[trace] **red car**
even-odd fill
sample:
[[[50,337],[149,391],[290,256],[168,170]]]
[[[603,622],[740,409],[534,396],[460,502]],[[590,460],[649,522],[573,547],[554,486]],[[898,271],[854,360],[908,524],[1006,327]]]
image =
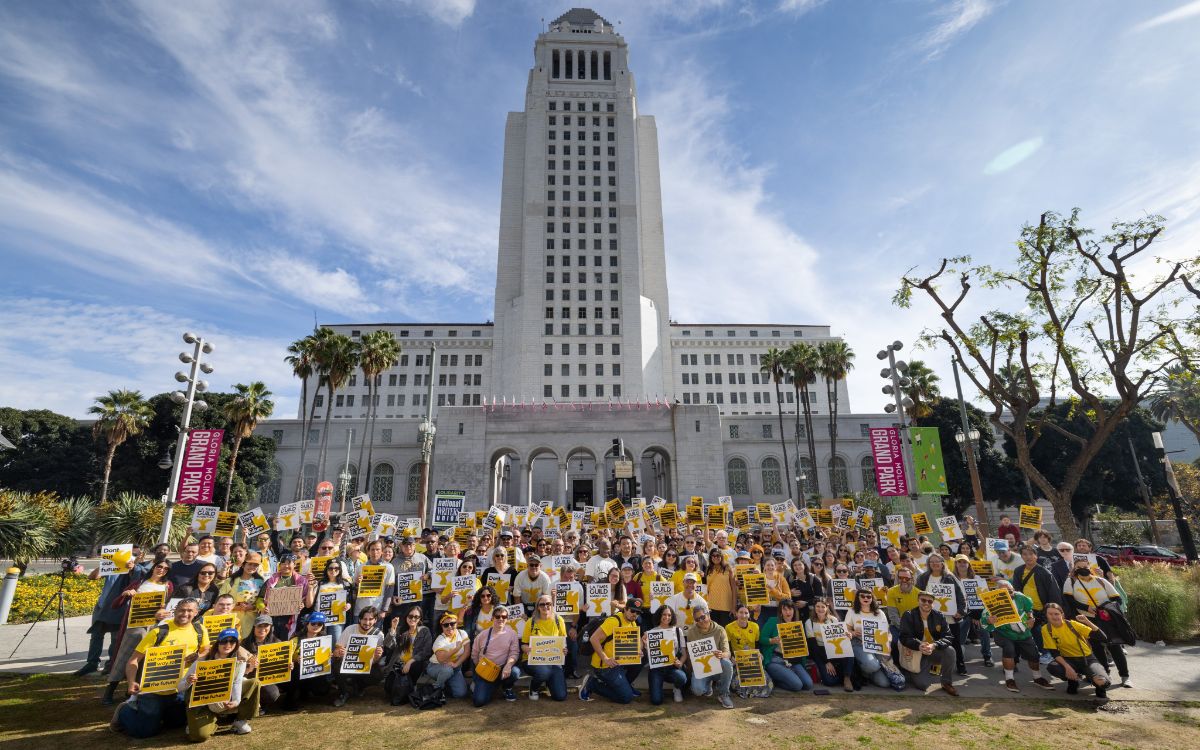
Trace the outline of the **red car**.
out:
[[[1099,545],[1096,549],[1096,554],[1104,558],[1112,565],[1128,565],[1135,562],[1142,563],[1164,563],[1172,565],[1186,566],[1188,563],[1186,557],[1163,547],[1151,545]]]

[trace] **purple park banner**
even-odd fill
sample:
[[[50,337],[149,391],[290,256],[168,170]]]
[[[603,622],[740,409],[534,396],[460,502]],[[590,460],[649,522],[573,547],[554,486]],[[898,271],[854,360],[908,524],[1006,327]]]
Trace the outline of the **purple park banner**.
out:
[[[904,465],[904,451],[899,429],[894,427],[869,428],[869,437],[874,463],[875,476],[878,493],[881,497],[890,497],[909,495]]]
[[[217,471],[224,431],[220,429],[213,430],[195,429],[189,431],[175,501],[183,505],[213,505]]]

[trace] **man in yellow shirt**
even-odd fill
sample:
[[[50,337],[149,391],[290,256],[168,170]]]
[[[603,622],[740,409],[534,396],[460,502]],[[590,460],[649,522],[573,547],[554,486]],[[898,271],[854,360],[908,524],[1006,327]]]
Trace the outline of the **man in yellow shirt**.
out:
[[[638,627],[642,605],[641,599],[629,598],[618,614],[607,616],[589,639],[593,649],[592,663],[593,673],[586,676],[580,687],[579,700],[590,701],[592,691],[617,703],[627,704],[642,694],[631,685],[641,670],[641,665],[621,665],[616,661],[614,653],[614,634],[618,627]],[[641,649],[640,629],[637,640],[639,653]]]
[[[915,587],[913,573],[909,568],[898,567],[896,574],[897,585],[888,589],[886,597],[886,605],[889,622],[898,627],[899,621],[904,614],[918,606],[918,596],[921,590]]]

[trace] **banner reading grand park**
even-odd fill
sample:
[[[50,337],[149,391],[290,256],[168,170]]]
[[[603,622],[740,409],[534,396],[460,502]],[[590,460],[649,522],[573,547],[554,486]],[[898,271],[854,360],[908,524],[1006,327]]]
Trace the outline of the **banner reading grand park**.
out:
[[[883,428],[870,428],[868,432],[874,463],[874,470],[878,494],[882,497],[907,496],[909,492],[904,466],[904,451],[899,428],[887,427]]]
[[[176,503],[188,505],[209,505],[213,504],[217,470],[224,430],[220,429],[211,430],[196,429],[189,430],[177,489]]]

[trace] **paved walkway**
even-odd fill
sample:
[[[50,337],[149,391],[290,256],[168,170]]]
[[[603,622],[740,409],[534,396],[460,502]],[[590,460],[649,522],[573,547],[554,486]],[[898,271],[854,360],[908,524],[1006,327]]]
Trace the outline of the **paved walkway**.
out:
[[[1200,642],[1160,647],[1144,643],[1128,649],[1133,689],[1110,689],[1110,697],[1120,700],[1163,701],[1200,701]],[[90,616],[66,619],[69,651],[65,652],[61,640],[55,645],[56,623],[52,621],[37,623],[12,659],[8,655],[29,629],[29,624],[0,626],[0,673],[69,673],[83,665],[89,640],[86,631],[90,624]],[[1057,691],[1051,694],[1032,685],[1027,667],[1022,666],[1017,678],[1022,690],[1019,696],[1005,690],[1002,683],[1003,673],[998,664],[995,669],[985,669],[978,657],[967,662],[971,673],[967,678],[955,678],[963,697],[992,699],[1025,697],[1067,699],[1064,683],[1056,683]],[[1090,700],[1093,692],[1085,689],[1079,699]],[[889,694],[876,688],[866,688],[867,691]],[[907,696],[919,695],[910,689],[903,693]],[[968,653],[977,653],[977,647],[969,646]],[[645,683],[644,673],[638,682]]]

